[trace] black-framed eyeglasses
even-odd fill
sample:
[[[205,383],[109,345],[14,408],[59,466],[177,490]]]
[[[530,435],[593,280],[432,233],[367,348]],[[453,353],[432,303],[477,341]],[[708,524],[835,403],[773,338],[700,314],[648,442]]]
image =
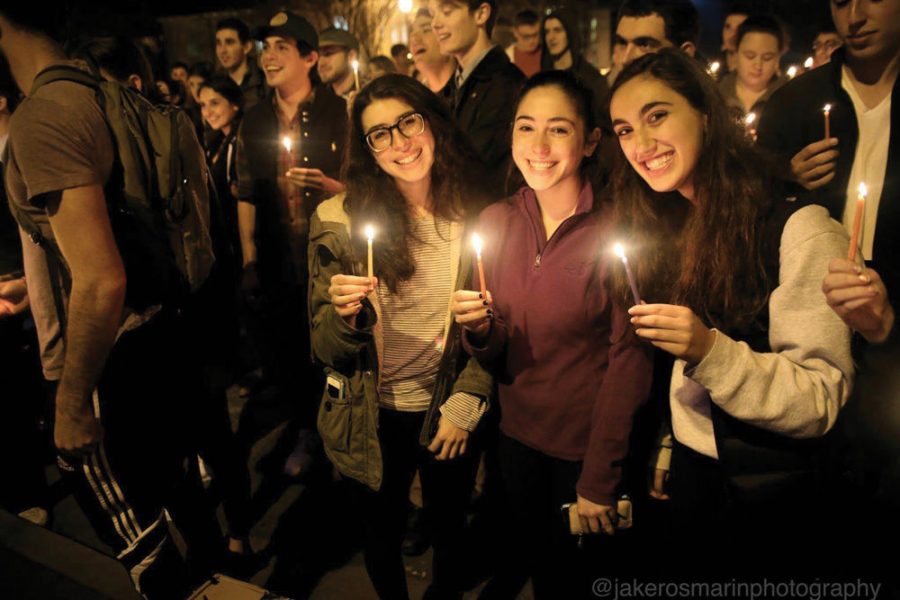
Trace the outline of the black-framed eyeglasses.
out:
[[[365,134],[365,138],[368,145],[373,152],[378,153],[387,149],[391,146],[393,138],[393,130],[397,130],[403,137],[409,139],[419,135],[424,132],[425,126],[425,118],[419,113],[415,112],[411,112],[400,116],[396,122],[392,125],[375,127]]]

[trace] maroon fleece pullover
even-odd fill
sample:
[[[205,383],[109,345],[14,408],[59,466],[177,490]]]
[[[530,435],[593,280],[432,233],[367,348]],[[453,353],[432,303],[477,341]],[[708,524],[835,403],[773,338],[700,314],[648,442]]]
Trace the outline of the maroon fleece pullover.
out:
[[[490,366],[498,380],[502,433],[554,458],[584,462],[576,490],[579,495],[599,504],[613,505],[636,409],[648,398],[652,375],[651,350],[635,336],[626,307],[612,302],[606,287],[606,270],[620,267],[610,249],[614,241],[608,237],[608,210],[593,211],[594,199],[590,184],[584,184],[575,213],[547,240],[537,200],[532,189],[525,187],[510,198],[486,208],[480,218],[480,232],[484,240],[484,263],[487,288],[494,297],[495,322],[484,348],[475,348],[465,339],[466,350]]]

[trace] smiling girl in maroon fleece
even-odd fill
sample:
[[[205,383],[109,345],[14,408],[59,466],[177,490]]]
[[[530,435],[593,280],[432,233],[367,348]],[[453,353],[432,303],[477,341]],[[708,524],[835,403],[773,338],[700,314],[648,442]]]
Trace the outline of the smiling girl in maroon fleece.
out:
[[[648,397],[652,365],[649,352],[633,334],[626,307],[614,303],[605,286],[613,242],[608,233],[608,208],[596,200],[591,182],[600,130],[594,124],[590,93],[569,73],[557,71],[538,74],[527,82],[517,105],[512,138],[513,160],[527,183],[514,196],[483,211],[480,221],[488,295],[484,300],[477,291],[456,291],[451,308],[466,331],[464,342],[469,352],[491,367],[498,381],[501,410],[499,458],[513,528],[502,584],[514,598],[513,588],[532,577],[536,598],[576,597],[590,592],[581,575],[596,577],[597,561],[591,574],[587,554],[577,554],[559,519],[560,504],[576,501],[585,531],[613,533],[616,518],[615,499],[635,411]],[[573,596],[559,592],[573,585]]]

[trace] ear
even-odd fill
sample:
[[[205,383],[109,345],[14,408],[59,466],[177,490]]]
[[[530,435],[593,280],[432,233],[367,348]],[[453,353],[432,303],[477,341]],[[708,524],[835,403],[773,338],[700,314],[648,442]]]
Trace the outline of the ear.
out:
[[[253,40],[249,40],[243,44],[243,51],[245,55],[249,55],[253,48]]]
[[[690,57],[694,57],[696,52],[696,45],[692,42],[684,42],[680,47],[681,50]]]
[[[3,113],[8,111],[8,101],[7,97],[3,96],[0,96],[0,113]]]
[[[490,18],[491,14],[491,5],[485,2],[478,6],[475,12],[475,18],[477,26],[483,26],[487,23]]]
[[[319,58],[319,53],[313,49],[306,58],[301,57],[311,68],[318,62]]]
[[[352,62],[354,60],[358,60],[358,54],[356,50],[348,49],[347,58],[348,62]]]
[[[585,157],[591,156],[595,151],[600,141],[602,134],[601,129],[598,127],[588,134],[585,144],[583,153]]]

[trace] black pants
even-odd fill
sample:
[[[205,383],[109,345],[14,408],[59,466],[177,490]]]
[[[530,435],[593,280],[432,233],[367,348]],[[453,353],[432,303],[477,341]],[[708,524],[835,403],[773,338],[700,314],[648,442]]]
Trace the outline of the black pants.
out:
[[[471,436],[465,455],[449,461],[436,461],[432,453],[417,443],[426,413],[405,413],[381,408],[379,430],[383,461],[383,480],[381,489],[376,493],[360,485],[358,489],[362,495],[366,533],[365,562],[368,574],[380,598],[384,600],[407,599],[408,593],[401,549],[409,507],[409,491],[416,469],[420,472],[426,518],[432,526],[434,551],[432,584],[427,594],[428,598],[459,597],[464,579],[464,554],[465,514],[472,492],[477,464],[477,449]]]
[[[39,358],[38,343],[33,324],[25,314],[11,317],[0,318],[0,385],[2,389],[4,412],[0,422],[0,453],[4,478],[7,484],[0,486],[0,506],[13,513],[37,506],[47,507],[47,486],[44,474],[44,462],[48,454],[47,433],[39,431],[39,423],[46,414],[46,403]]]
[[[315,428],[318,403],[322,393],[324,378],[320,369],[312,364],[310,348],[310,327],[307,316],[306,285],[280,286],[264,286],[261,303],[255,307],[247,307],[245,314],[249,337],[260,359],[264,376],[269,384],[275,386],[282,401],[289,402],[300,427]]]
[[[592,581],[612,569],[610,561],[614,555],[615,538],[605,537],[585,537],[583,548],[577,548],[577,539],[569,533],[568,526],[561,513],[561,505],[577,501],[575,486],[581,471],[581,463],[553,458],[500,433],[498,449],[501,476],[507,508],[503,552],[498,573],[488,584],[481,594],[481,599],[516,598],[528,579],[532,579],[534,594],[536,599],[583,598],[594,597],[591,590]]]
[[[833,499],[818,489],[815,480],[796,474],[785,475],[784,488],[790,492],[760,494],[745,486],[738,486],[729,477],[720,461],[700,454],[676,441],[673,450],[669,486],[672,508],[674,545],[691,539],[691,553],[674,553],[669,566],[683,577],[720,577],[731,576],[783,578],[792,577],[828,577],[834,575],[833,568],[846,560],[845,548],[835,543],[838,532],[853,526],[846,518],[854,511],[851,505],[839,510],[829,509]]]
[[[178,321],[162,313],[136,330],[123,334],[112,350],[94,395],[94,406],[104,429],[104,440],[89,457],[81,459],[62,458],[58,461],[63,477],[101,539],[109,545],[129,571],[137,589],[149,599],[185,598],[191,586],[187,569],[170,536],[166,520],[166,509],[185,477],[185,467],[190,445],[188,439],[193,426],[187,406],[199,397],[198,371],[189,361]]]

